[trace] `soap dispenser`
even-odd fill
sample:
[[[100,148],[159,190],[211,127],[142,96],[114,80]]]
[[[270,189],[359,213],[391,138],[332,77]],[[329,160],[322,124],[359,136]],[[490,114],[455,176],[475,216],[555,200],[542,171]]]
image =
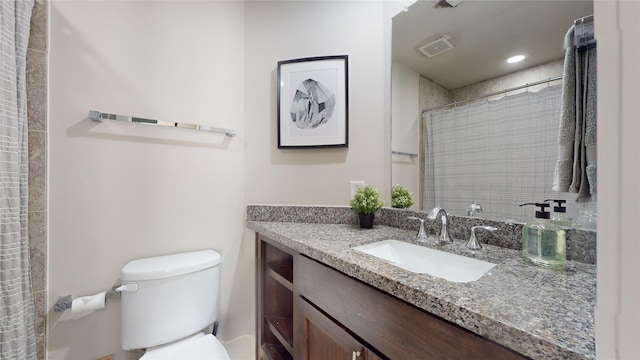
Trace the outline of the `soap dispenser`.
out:
[[[549,220],[551,215],[546,209],[551,205],[547,203],[526,203],[519,206],[530,205],[534,205],[540,208],[535,214],[535,221],[524,225],[523,228],[523,246],[522,250],[524,258],[528,261],[536,265],[549,268],[564,268],[566,260],[566,235],[563,229]]]
[[[550,221],[555,224],[562,227],[572,227],[572,218],[566,214],[566,208],[563,203],[566,203],[566,200],[556,199],[548,199],[544,201],[547,202],[554,201],[556,204],[553,209],[554,211]]]

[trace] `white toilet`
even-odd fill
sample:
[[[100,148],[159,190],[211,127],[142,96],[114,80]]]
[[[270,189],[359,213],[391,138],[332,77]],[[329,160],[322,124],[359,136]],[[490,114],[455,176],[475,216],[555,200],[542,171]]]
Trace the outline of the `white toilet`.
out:
[[[203,333],[217,320],[220,254],[212,250],[201,250],[192,252],[133,260],[126,264],[121,271],[121,279],[122,285],[119,289],[122,295],[121,330],[122,349],[126,350],[147,349],[142,360],[168,359],[184,360],[191,359],[230,359],[226,350],[214,335]]]

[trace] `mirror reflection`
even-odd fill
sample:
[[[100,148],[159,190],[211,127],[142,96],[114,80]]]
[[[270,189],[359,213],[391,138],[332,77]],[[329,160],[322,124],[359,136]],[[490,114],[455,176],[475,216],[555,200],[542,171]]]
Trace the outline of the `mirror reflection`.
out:
[[[454,215],[524,222],[533,219],[534,211],[518,204],[553,199],[566,199],[567,214],[577,222],[595,216],[595,176],[579,183],[592,170],[595,175],[595,163],[584,163],[579,171],[568,173],[569,185],[564,185],[563,161],[566,155],[558,144],[559,133],[565,133],[566,85],[564,63],[568,53],[578,57],[587,67],[589,60],[580,59],[593,49],[592,60],[595,65],[595,44],[576,44],[572,41],[584,41],[593,35],[592,19],[593,5],[591,1],[494,1],[426,0],[417,2],[393,18],[392,39],[392,184],[409,188],[417,202],[410,208],[428,211],[438,205]],[[589,113],[589,107],[580,105],[578,112]],[[569,29],[587,30],[579,36]],[[566,190],[573,185],[580,196]],[[520,61],[506,60],[517,55],[523,57]],[[589,157],[589,150],[575,156]],[[564,40],[573,42],[563,47]],[[585,142],[583,130],[580,141]]]

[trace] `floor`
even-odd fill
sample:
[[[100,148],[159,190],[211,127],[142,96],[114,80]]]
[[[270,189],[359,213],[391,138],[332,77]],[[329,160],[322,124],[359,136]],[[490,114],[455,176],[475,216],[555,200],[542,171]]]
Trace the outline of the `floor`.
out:
[[[223,342],[224,345],[228,352],[230,356],[231,360],[256,360],[255,347],[255,337],[247,335],[243,335],[231,340]]]

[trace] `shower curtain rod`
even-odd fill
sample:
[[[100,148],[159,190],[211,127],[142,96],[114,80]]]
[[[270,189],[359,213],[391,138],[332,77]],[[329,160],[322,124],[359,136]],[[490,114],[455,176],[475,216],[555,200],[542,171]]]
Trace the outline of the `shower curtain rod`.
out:
[[[505,94],[509,92],[526,88],[546,83],[563,79],[562,75],[556,77],[552,77],[545,80],[538,81],[530,83],[524,85],[503,90],[466,99],[452,102],[447,104],[441,105],[434,107],[425,109],[421,111],[421,115],[422,114],[443,108],[454,106],[454,107],[460,104],[467,103],[472,101],[481,99],[501,94]]]

